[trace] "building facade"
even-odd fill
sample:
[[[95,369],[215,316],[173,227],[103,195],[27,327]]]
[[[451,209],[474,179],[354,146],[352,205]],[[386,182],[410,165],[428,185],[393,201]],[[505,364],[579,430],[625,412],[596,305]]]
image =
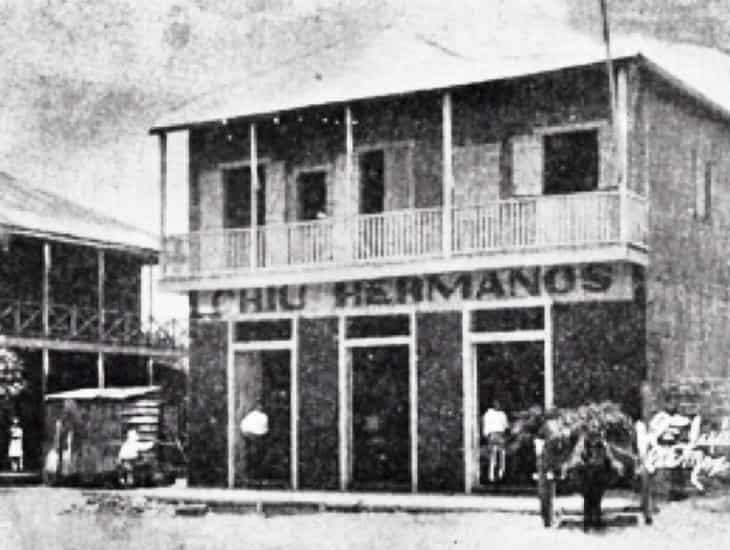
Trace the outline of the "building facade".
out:
[[[143,315],[140,304],[142,266],[157,262],[156,239],[132,227],[0,173],[0,330],[0,347],[12,349],[22,359],[28,387],[12,407],[3,410],[3,415],[17,414],[24,430],[25,470],[36,473],[42,468],[44,428],[44,396],[48,393],[91,387],[148,385],[156,375],[158,384],[167,369],[179,368],[184,354],[171,327],[161,325]],[[0,470],[6,469],[7,434],[10,418],[2,418],[0,432]]]
[[[527,418],[529,410],[611,399],[637,418],[642,412],[640,385],[660,382],[693,368],[698,375],[727,376],[725,245],[722,232],[730,212],[720,175],[729,171],[730,112],[639,53],[614,58],[609,70],[598,54],[591,63],[566,64],[485,75],[476,70],[437,86],[411,80],[401,89],[383,76],[383,90],[359,94],[315,74],[309,87],[300,83],[301,102],[271,90],[271,97],[252,91],[246,101],[189,109],[158,124],[152,131],[160,135],[164,191],[167,133],[187,131],[189,146],[189,233],[165,236],[163,286],[189,295],[196,322],[191,341],[190,478],[198,485],[467,492],[493,488],[484,471],[481,416],[497,401],[513,425]],[[504,486],[530,484],[534,463],[531,441],[508,452]],[[269,433],[256,439],[241,432],[241,421],[258,407],[268,415]],[[702,316],[674,295],[711,276],[717,280],[697,290]]]

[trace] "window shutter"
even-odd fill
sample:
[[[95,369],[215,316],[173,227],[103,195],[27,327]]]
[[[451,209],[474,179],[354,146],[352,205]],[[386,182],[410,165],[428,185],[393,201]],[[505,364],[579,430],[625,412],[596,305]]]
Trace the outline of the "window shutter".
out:
[[[616,164],[617,158],[615,153],[613,127],[609,124],[605,124],[600,127],[598,135],[599,149],[599,178],[598,185],[599,189],[614,189],[618,187],[617,175],[618,173]]]
[[[413,203],[412,152],[412,147],[408,144],[398,144],[387,148],[385,151],[385,202],[384,206],[386,211],[409,208]]]
[[[541,135],[525,135],[512,138],[512,169],[514,190],[513,194],[517,196],[542,194],[543,184],[543,140]]]
[[[277,224],[285,221],[286,180],[284,162],[271,162],[266,168],[266,224]]]
[[[467,208],[473,206],[484,205],[499,199],[500,163],[500,152],[501,148],[499,143],[488,143],[457,147],[453,148],[454,191],[454,207],[459,208]]]
[[[223,184],[222,171],[216,169],[214,170],[205,170],[200,173],[199,180],[200,229],[204,231],[206,230],[219,229],[223,227],[224,210]]]

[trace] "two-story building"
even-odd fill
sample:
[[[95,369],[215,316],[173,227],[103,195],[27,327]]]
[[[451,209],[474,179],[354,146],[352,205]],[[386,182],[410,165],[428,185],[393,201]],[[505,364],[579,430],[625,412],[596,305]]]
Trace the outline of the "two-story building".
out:
[[[15,410],[3,408],[3,414],[18,414],[24,431],[25,470],[36,473],[41,470],[44,421],[44,396],[48,393],[90,387],[145,385],[180,378],[175,374],[183,365],[184,352],[175,336],[180,333],[167,323],[159,323],[141,312],[142,267],[157,262],[159,241],[156,236],[0,172],[0,346],[15,351],[23,362],[28,387],[15,404]],[[6,460],[9,418],[0,417],[0,471],[8,467]]]
[[[160,136],[163,213],[182,207],[176,202],[165,205],[166,188],[183,183],[189,190],[189,232],[165,235],[163,287],[189,295],[197,324],[191,343],[190,477],[193,484],[333,489],[383,488],[392,490],[469,492],[487,486],[480,454],[480,416],[496,399],[514,423],[531,407],[567,406],[611,398],[635,416],[641,414],[640,384],[661,381],[690,367],[705,375],[727,375],[727,249],[723,235],[730,213],[725,175],[730,167],[730,96],[716,94],[674,70],[681,45],[660,45],[656,55],[630,46],[616,50],[609,64],[602,46],[527,53],[496,50],[471,56],[393,28],[382,42],[357,51],[329,48],[198,99],[157,123],[151,131]],[[181,131],[188,141],[188,182],[168,182],[167,136]],[[506,484],[530,483],[532,449],[531,445],[508,454]],[[258,407],[268,415],[268,434],[257,440],[241,434],[241,420]],[[696,295],[706,314],[698,315],[691,300],[675,299],[679,292]],[[729,58],[717,53],[719,74],[728,75]]]

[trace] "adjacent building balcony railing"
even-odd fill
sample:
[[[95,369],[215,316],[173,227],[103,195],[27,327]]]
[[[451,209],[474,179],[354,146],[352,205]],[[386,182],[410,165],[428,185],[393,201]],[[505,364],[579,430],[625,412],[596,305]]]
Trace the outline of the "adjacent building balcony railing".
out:
[[[464,256],[502,253],[553,248],[614,244],[646,246],[648,218],[646,199],[629,192],[602,191],[560,195],[538,196],[501,200],[486,204],[452,209],[449,235],[444,239],[446,226],[442,208],[411,209],[356,216],[349,219],[331,219],[260,226],[256,229],[229,229],[168,236],[164,244],[164,277],[200,276],[230,272],[297,269],[304,267],[346,266],[444,257],[448,254]],[[256,246],[251,245],[255,234]]]
[[[136,346],[167,350],[184,348],[187,343],[187,335],[186,324],[175,320],[160,322],[153,319],[143,318],[139,315],[123,311],[108,309],[103,310],[101,316],[98,309],[94,308],[55,304],[50,304],[48,308],[48,328],[44,329],[43,310],[42,303],[18,300],[0,300],[0,335],[9,337],[30,338],[46,338],[56,340],[74,341],[123,346]]]

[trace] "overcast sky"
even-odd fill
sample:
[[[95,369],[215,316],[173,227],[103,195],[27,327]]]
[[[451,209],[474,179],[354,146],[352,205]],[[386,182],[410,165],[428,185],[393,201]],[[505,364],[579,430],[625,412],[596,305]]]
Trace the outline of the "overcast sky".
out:
[[[277,61],[346,36],[365,37],[387,23],[403,23],[434,32],[458,32],[458,21],[470,20],[471,25],[524,24],[525,18],[543,24],[569,24],[590,33],[597,32],[598,0],[357,0],[0,0],[0,170],[49,188],[154,231],[157,227],[157,161],[154,140],[145,134],[157,117],[188,99]],[[648,30],[658,34],[722,45],[727,43],[728,0],[609,0],[617,28]]]

